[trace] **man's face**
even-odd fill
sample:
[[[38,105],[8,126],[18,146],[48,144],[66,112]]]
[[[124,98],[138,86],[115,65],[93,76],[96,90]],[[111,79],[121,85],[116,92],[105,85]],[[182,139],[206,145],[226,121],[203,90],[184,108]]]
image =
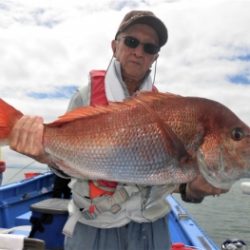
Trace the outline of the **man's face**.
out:
[[[144,44],[149,44],[158,45],[159,43],[157,34],[154,29],[147,25],[141,24],[135,24],[127,29],[126,31],[118,35],[117,40],[112,41],[112,46],[114,53],[114,55],[121,64],[122,73],[123,77],[129,78],[138,81],[142,79],[145,75],[151,66],[153,62],[157,59],[158,53],[154,54],[150,54],[144,51]],[[131,37],[136,39],[141,43],[137,47],[131,48],[124,43],[125,37]]]

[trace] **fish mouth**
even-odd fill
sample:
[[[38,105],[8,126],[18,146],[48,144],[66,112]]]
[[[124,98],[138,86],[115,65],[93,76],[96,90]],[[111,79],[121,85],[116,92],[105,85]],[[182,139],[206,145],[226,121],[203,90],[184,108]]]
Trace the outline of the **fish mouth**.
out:
[[[220,150],[219,155],[218,162],[215,167],[212,168],[207,164],[203,153],[199,150],[197,155],[198,165],[200,172],[205,179],[209,183],[213,186],[220,189],[229,190],[235,182],[241,178],[246,177],[250,177],[249,172],[249,171],[238,169],[232,165],[228,166],[229,165],[225,160],[223,156],[222,150]]]

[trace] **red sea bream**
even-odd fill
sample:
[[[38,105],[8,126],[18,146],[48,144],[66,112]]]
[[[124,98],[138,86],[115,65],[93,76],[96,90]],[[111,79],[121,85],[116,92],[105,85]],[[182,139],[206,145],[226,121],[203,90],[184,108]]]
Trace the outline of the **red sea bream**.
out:
[[[134,183],[144,185],[157,185],[188,182],[194,179],[198,173],[202,174],[209,183],[219,188],[229,188],[238,179],[250,176],[250,128],[245,124],[231,111],[220,103],[208,99],[193,97],[185,97],[169,94],[145,92],[120,103],[111,103],[107,106],[89,107],[81,107],[62,116],[54,122],[45,125],[43,144],[46,152],[50,155],[51,161],[67,174],[78,178],[101,179],[126,183]],[[0,99],[0,141],[5,144],[13,126],[23,114]]]

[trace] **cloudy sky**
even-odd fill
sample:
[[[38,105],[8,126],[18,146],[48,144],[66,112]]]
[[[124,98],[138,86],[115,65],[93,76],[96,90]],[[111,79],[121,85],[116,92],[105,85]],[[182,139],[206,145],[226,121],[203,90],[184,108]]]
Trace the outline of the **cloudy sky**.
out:
[[[110,43],[123,16],[131,9],[144,9],[151,10],[164,21],[169,31],[169,40],[166,46],[161,50],[157,68],[156,85],[161,90],[189,96],[202,96],[222,102],[233,110],[246,122],[250,124],[249,100],[250,96],[250,34],[249,30],[250,16],[250,0],[115,0],[93,0],[89,1],[75,0],[27,0],[23,1],[15,0],[0,0],[0,97],[7,101],[26,114],[43,116],[48,122],[65,112],[70,97],[78,87],[87,84],[89,69],[106,69],[112,55]],[[5,159],[9,165],[24,165],[30,163],[31,159],[19,155],[4,147],[2,151]]]

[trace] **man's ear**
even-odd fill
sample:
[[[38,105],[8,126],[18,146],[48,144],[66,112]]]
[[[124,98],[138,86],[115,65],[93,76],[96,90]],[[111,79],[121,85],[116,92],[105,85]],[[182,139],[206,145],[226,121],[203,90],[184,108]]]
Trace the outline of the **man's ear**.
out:
[[[155,54],[157,55],[154,55],[154,58],[152,62],[150,67],[152,67],[152,66],[155,62],[155,66],[157,64],[157,60],[159,56],[159,54]]]
[[[114,58],[115,56],[116,51],[116,47],[117,45],[116,40],[112,40],[111,45],[113,53]]]

